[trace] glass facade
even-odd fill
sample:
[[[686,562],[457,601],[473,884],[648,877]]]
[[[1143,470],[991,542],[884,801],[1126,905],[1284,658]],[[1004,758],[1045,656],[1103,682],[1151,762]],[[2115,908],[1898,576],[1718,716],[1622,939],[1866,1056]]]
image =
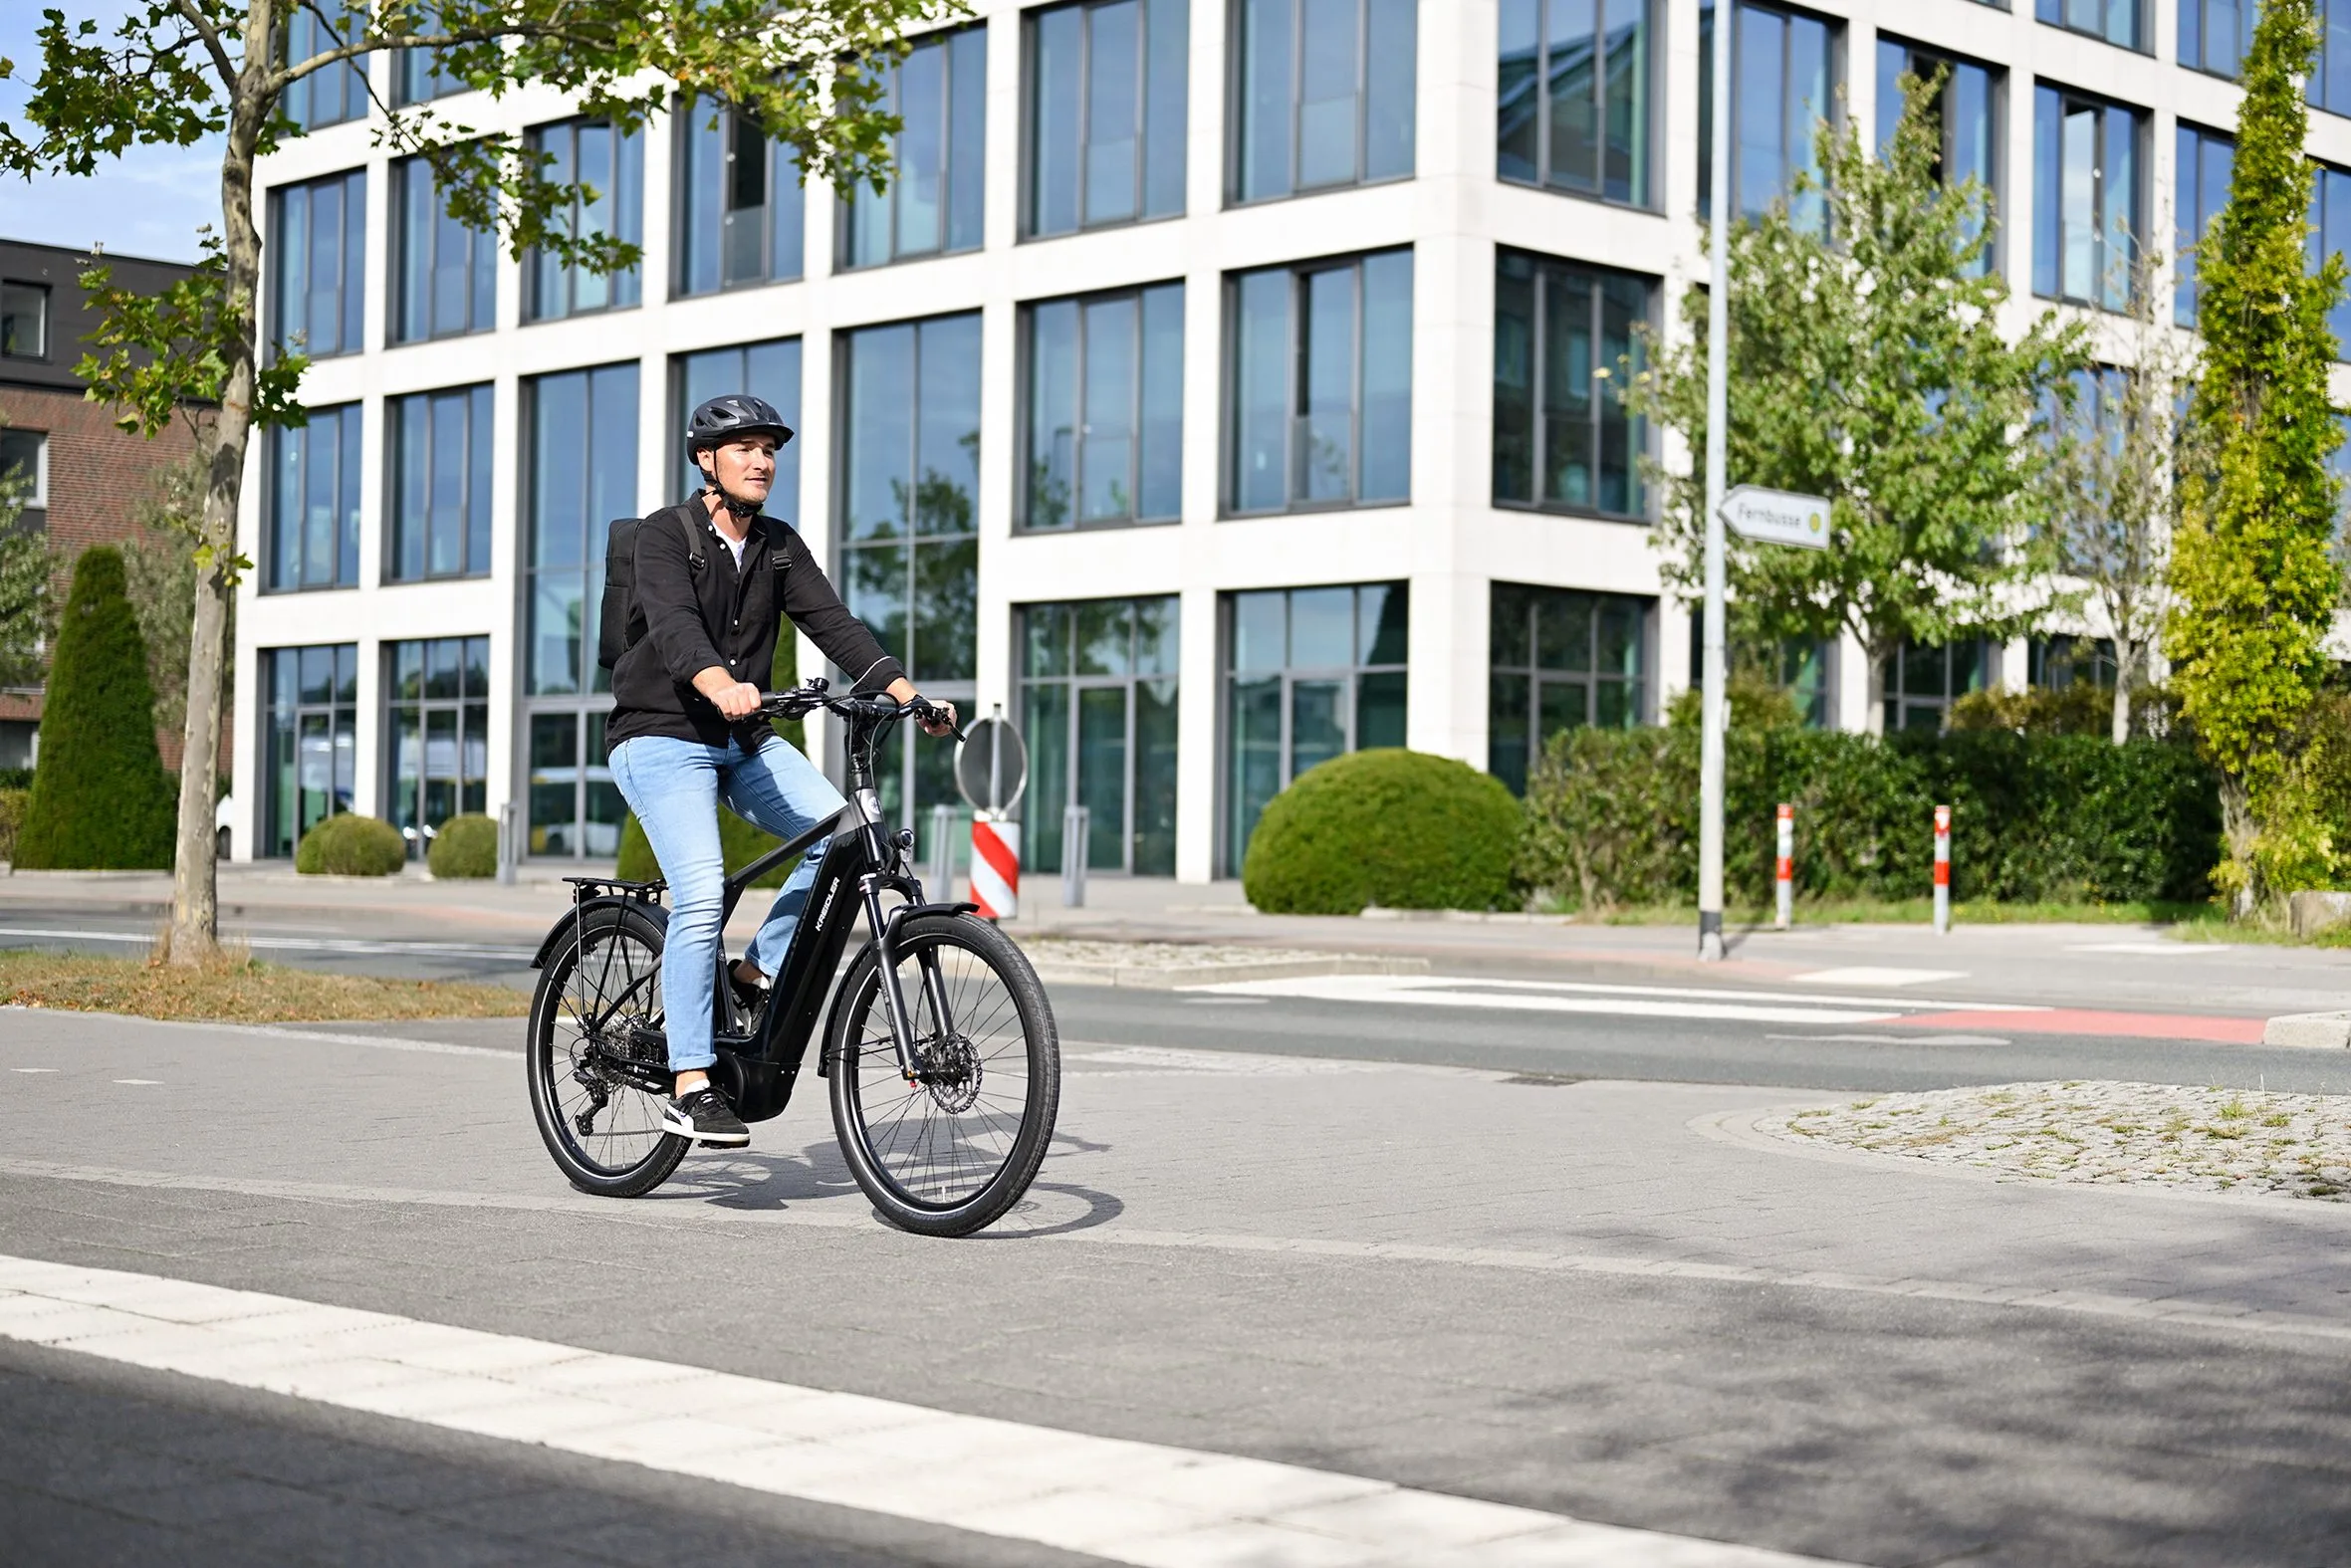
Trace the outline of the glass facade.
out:
[[[2111,691],[2119,678],[2116,654],[2112,639],[2070,635],[2031,639],[2027,646],[2028,684],[2058,691],[2081,682]]]
[[[983,243],[986,30],[978,26],[922,42],[891,70],[885,107],[903,122],[890,146],[896,175],[881,195],[864,186],[844,196],[838,224],[838,262],[844,268],[878,265],[909,258],[977,249]]]
[[[420,855],[439,826],[456,813],[485,813],[489,719],[489,638],[478,636],[386,643],[384,648],[386,705],[386,791],[383,818],[399,829],[413,856]]]
[[[677,227],[672,292],[679,297],[706,294],[729,288],[798,279],[803,273],[806,203],[794,148],[767,136],[749,116],[710,103],[685,100],[674,122],[677,147]]]
[[[1836,89],[1841,79],[1841,31],[1829,20],[1740,0],[1734,16],[1732,176],[1740,216],[1757,217],[1784,198],[1797,224],[1815,230],[1827,221],[1815,140],[1820,126],[1839,112]],[[1712,149],[1714,0],[1701,0],[1701,78],[1699,86],[1699,147]],[[1699,158],[1700,214],[1711,214],[1712,151]],[[1812,189],[1790,195],[1798,173],[1811,177]]]
[[[1181,502],[1183,287],[1177,284],[1096,297],[1043,303],[1026,308],[1022,523],[1031,530],[1048,530],[1176,520]]]
[[[1496,582],[1491,589],[1489,716],[1489,773],[1523,795],[1533,765],[1552,735],[1581,727],[1631,728],[1649,717],[1648,665],[1655,603],[1652,599]]]
[[[557,219],[575,238],[609,236],[628,245],[642,241],[642,137],[636,134],[620,135],[605,121],[575,120],[536,128],[527,137],[528,150],[552,160],[543,169],[543,177],[559,185],[581,184],[593,192],[592,199],[577,199],[569,213]],[[526,256],[523,271],[528,281],[526,319],[540,322],[638,304],[641,296],[641,275],[637,267],[605,275],[567,265],[557,252],[535,249]]]
[[[1228,284],[1229,409],[1227,507],[1238,514],[1409,500],[1412,314],[1412,252],[1394,251],[1343,261],[1263,270],[1237,275]]]
[[[1974,178],[1986,193],[1988,207],[1996,207],[1999,188],[2003,74],[1992,68],[1881,36],[1878,48],[1876,143],[1882,150],[1892,143],[1905,102],[1900,85],[1905,75],[1927,84],[1942,78],[1931,105],[1940,129],[1937,175],[1954,188]],[[1997,264],[1996,247],[1988,247],[1977,270],[1988,271]]]
[[[421,104],[467,90],[467,84],[447,70],[440,50],[411,48],[399,51],[392,55],[393,106],[398,107]],[[413,20],[407,36],[430,36],[443,31],[437,0],[414,0]]]
[[[1185,208],[1187,67],[1189,0],[1094,0],[1026,14],[1024,83],[1027,104],[1022,233],[1035,238],[1181,213]]]
[[[2233,164],[2233,141],[2226,134],[2181,121],[2176,130],[2175,273],[2175,320],[2180,326],[2195,327],[2199,310],[2198,248],[2205,242],[2226,203]]]
[[[2319,51],[2304,88],[2309,106],[2339,114],[2351,114],[2351,0],[2315,0],[2319,37]],[[2239,0],[2250,10],[2254,0]]]
[[[796,432],[801,426],[802,342],[798,337],[678,355],[672,359],[671,428],[682,430],[692,409],[707,398],[746,391],[768,402]],[[796,439],[783,445],[775,455],[775,474],[765,512],[797,527],[800,515],[801,443]],[[699,468],[680,453],[677,497],[682,499],[698,492],[705,483]]]
[[[2151,0],[2036,0],[2035,11],[2037,21],[2094,37],[2127,49],[2145,51],[2149,46]]]
[[[393,271],[390,339],[398,343],[492,330],[496,325],[495,308],[497,245],[495,235],[470,229],[450,216],[440,195],[430,163],[421,157],[392,164]]]
[[[1496,290],[1493,488],[1495,503],[1640,518],[1647,508],[1638,462],[1646,447],[1646,424],[1624,410],[1621,388],[1645,363],[1635,326],[1650,321],[1655,284],[1640,278],[1505,251],[1498,254]]]
[[[587,710],[535,710],[528,713],[527,772],[528,853],[536,857],[611,859],[616,856],[627,807],[609,771],[605,738],[606,710],[600,707]]]
[[[262,650],[261,688],[266,708],[261,720],[263,807],[257,853],[265,857],[291,857],[302,835],[328,815],[353,808],[355,773],[356,645],[339,644]]]
[[[1299,774],[1336,756],[1363,749],[1405,745],[1407,705],[1408,584],[1390,583],[1252,591],[1227,596],[1224,647],[1226,766],[1222,855],[1224,875],[1239,874],[1253,829],[1267,804]]]
[[[493,387],[478,386],[387,399],[388,440],[392,469],[386,500],[388,544],[384,576],[390,581],[487,574],[490,569]]]
[[[362,345],[361,322],[365,249],[365,172],[356,171],[273,189],[269,201],[268,252],[273,258],[268,351],[304,354],[314,359],[358,351]]]
[[[304,131],[364,117],[368,108],[365,75],[366,56],[315,71],[287,85],[280,98],[280,111]],[[285,13],[283,59],[292,66],[350,43],[366,25],[363,6],[341,7],[341,18],[330,17],[330,5],[291,7]]]
[[[1232,0],[1231,165],[1227,189],[1237,203],[1271,199],[1316,189],[1405,177],[1414,171],[1417,27],[1417,0]]]
[[[264,583],[271,591],[347,587],[357,584],[361,468],[361,406],[354,403],[310,410],[305,425],[272,429],[268,434],[271,460],[267,502],[270,523]]]
[[[1656,0],[1501,0],[1497,173],[1501,179],[1640,206],[1653,204],[1652,174],[1657,31]]]
[[[2234,79],[2248,45],[2257,15],[2257,0],[2179,0],[2179,62],[2184,66]]]
[[[2351,260],[2351,172],[2322,163],[2313,167],[2313,191],[2309,219],[2308,262],[2314,273],[2328,255],[2344,254]],[[2328,316],[2328,327],[2335,339],[2335,354],[2338,360],[2351,359],[2351,299],[2338,298]]]
[[[2090,99],[2065,89],[2040,84],[2035,90],[2035,130],[2033,291],[2039,296],[2116,311],[2128,310],[2133,288],[2132,273],[2143,228],[2141,150],[2146,117],[2136,111]]]
[[[1063,812],[1070,803],[1088,808],[1085,862],[1089,869],[1170,877],[1175,870],[1179,599],[1171,596],[1024,606],[1020,613],[1021,720],[1030,750],[1030,781],[1024,808],[1026,858],[1040,873],[1064,865]]]
[[[837,336],[839,463],[836,571],[849,606],[930,696],[969,699],[976,675],[978,543],[975,512],[981,435],[980,319],[975,313],[857,331]],[[956,802],[952,749],[900,726],[900,759],[879,780],[883,807],[890,817],[926,833],[929,806]]]
[[[1888,735],[1903,730],[1940,731],[1946,724],[1951,703],[1968,693],[1983,689],[1988,683],[1989,647],[1980,639],[1967,639],[1947,645],[1935,646],[1904,642],[1887,665],[1884,694],[1884,727]]]

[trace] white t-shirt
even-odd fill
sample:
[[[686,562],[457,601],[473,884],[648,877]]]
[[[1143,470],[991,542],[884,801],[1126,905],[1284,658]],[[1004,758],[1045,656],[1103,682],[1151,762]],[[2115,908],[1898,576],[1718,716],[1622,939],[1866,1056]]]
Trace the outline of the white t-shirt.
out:
[[[721,531],[715,531],[730,550],[740,573],[749,536],[739,540],[730,538]]]

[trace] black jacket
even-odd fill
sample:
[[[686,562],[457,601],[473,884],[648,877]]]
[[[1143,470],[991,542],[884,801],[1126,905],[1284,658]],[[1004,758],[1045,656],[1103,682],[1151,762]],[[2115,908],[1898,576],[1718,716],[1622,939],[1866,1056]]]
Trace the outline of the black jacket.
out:
[[[749,750],[774,734],[767,721],[756,716],[731,726],[692,685],[694,675],[717,664],[765,690],[772,689],[781,611],[860,690],[880,690],[905,672],[843,604],[795,530],[763,515],[752,520],[740,567],[699,497],[649,516],[636,533],[635,593],[646,617],[647,635],[623,652],[612,673],[614,708],[605,733],[608,747],[637,736],[658,735],[723,746],[732,734]],[[688,547],[688,529],[702,535],[699,570]]]

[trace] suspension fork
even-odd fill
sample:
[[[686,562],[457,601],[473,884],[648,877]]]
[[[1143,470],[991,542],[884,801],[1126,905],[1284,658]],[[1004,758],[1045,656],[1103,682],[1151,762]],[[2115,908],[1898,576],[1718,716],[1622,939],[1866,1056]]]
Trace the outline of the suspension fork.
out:
[[[899,926],[913,905],[902,903],[884,915],[879,901],[883,878],[869,874],[859,883],[870,927],[874,932],[881,982],[881,994],[902,1075],[912,1083],[918,1070],[914,1046],[914,1018],[898,976],[896,940]],[[953,1020],[936,952],[926,949],[917,957],[922,970],[926,1008],[937,1037],[944,1040],[953,1036]]]

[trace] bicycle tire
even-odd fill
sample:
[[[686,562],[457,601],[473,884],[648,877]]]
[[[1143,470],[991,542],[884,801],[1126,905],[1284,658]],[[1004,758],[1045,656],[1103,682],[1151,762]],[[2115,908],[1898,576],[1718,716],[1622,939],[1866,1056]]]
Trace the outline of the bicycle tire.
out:
[[[915,1030],[918,1044],[939,1048],[937,1029],[925,1016],[920,960],[925,951],[940,955],[943,975],[949,951],[970,956],[959,975],[947,978],[960,1047],[972,1061],[968,1082],[932,1087],[907,1084],[896,1060],[881,995],[878,948],[869,944],[854,960],[838,991],[827,1036],[830,1100],[837,1139],[853,1179],[885,1220],[901,1229],[925,1235],[964,1236],[992,1225],[1023,1198],[1043,1163],[1058,1113],[1060,1067],[1057,1024],[1042,985],[1019,947],[992,925],[965,914],[925,914],[906,919],[896,940],[906,1005],[922,1021]],[[985,1109],[987,1078],[1010,1076],[1012,1048],[1000,1044],[1006,1006],[1018,1023],[1023,1090],[1018,1121],[990,1172],[969,1191],[949,1193],[942,1182],[926,1194],[908,1167],[909,1159],[924,1159],[934,1169],[943,1150],[960,1173],[963,1143],[1003,1120],[1001,1111]],[[972,972],[983,970],[1004,995],[990,1001]],[[908,1136],[907,1119],[920,1107],[925,1131]],[[879,1106],[867,1106],[876,1091],[893,1097]],[[938,1111],[958,1119],[941,1132]],[[972,1097],[962,1111],[948,1107],[967,1093]]]
[[[564,938],[544,966],[530,1014],[526,1069],[535,1121],[552,1158],[576,1188],[599,1196],[634,1199],[657,1188],[671,1176],[690,1148],[690,1140],[664,1131],[651,1096],[596,1068],[583,1056],[585,1009],[600,1009],[659,1025],[659,962],[665,936],[663,924],[641,909],[606,907],[589,911]],[[617,1164],[598,1159],[587,1141],[597,1136],[580,1124],[580,1108],[596,1094],[574,1074],[584,1071],[594,1077],[604,1093],[592,1114],[610,1111],[616,1102],[633,1125],[617,1135],[610,1120],[602,1137],[607,1156],[619,1136],[644,1152]],[[613,958],[622,961],[615,976]]]

